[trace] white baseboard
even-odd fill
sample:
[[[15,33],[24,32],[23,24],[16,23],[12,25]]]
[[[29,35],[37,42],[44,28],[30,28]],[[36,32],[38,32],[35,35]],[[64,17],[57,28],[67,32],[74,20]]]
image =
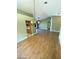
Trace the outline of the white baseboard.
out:
[[[53,31],[56,32],[61,32],[59,31]]]
[[[38,33],[33,33],[32,36],[36,34]]]
[[[27,38],[32,36],[38,33],[34,33],[29,36]]]
[[[21,42],[21,41],[26,39],[38,33],[34,33],[29,36],[26,35],[24,38],[17,42],[17,43]]]
[[[23,39],[19,41],[19,42],[32,36],[38,33],[37,31],[36,33],[34,33],[29,36],[24,37]],[[61,31],[50,30],[50,32],[59,32]]]
[[[61,31],[51,30],[49,31],[52,32],[59,32]]]

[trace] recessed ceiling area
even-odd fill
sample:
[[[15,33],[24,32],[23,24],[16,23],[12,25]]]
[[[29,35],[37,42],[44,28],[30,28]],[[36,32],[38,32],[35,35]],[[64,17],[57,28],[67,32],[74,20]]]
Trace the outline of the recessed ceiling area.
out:
[[[52,16],[60,16],[61,10],[61,0],[22,0],[17,0],[17,9],[25,12],[26,13],[28,13],[34,15],[34,1],[35,1],[35,17],[40,17],[38,18],[42,19]]]

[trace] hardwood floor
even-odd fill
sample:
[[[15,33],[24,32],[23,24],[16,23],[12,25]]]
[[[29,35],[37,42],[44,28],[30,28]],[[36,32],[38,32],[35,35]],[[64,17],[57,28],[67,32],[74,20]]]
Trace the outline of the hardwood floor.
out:
[[[55,32],[43,31],[39,33],[34,35],[35,36],[32,36],[22,41],[17,44],[17,59],[61,59],[61,55],[60,51],[61,53],[60,45],[58,37],[59,33]]]

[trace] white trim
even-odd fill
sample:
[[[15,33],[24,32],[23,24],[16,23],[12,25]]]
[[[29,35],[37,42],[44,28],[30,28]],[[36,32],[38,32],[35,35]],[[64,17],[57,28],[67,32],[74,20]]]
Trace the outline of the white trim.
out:
[[[38,33],[34,33],[33,35],[32,33],[32,36],[36,34]]]
[[[32,34],[31,35],[24,38],[25,39],[30,37],[38,33],[34,33]]]
[[[61,31],[51,30],[53,31],[49,31],[52,32],[59,32]]]
[[[29,36],[24,37],[24,38],[17,42],[17,43],[21,42],[21,41],[26,39],[38,33],[34,33]]]
[[[52,26],[52,16],[50,22],[51,22],[50,29],[50,31],[53,31]]]
[[[24,37],[24,38],[16,42],[18,43],[27,38],[28,37]]]
[[[59,31],[53,31],[56,32],[61,32]]]

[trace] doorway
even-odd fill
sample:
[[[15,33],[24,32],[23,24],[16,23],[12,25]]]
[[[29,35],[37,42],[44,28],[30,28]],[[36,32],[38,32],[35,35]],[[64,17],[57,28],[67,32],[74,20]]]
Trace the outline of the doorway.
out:
[[[25,22],[26,26],[26,30],[27,34],[32,34],[32,26],[31,21],[27,21],[27,19]]]

